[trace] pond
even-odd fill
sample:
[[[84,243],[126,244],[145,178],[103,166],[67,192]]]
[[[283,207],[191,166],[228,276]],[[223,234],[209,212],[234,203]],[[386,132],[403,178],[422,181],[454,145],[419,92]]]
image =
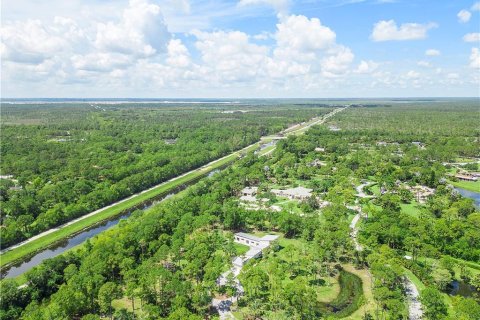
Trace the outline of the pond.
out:
[[[471,191],[464,189],[456,187],[455,186],[455,190],[457,190],[463,197],[470,198],[474,200],[474,203],[477,208],[480,208],[480,193],[478,192]]]
[[[464,297],[478,297],[480,296],[480,292],[477,290],[472,286],[462,281],[460,281],[454,280],[449,286],[447,290],[448,294],[454,296],[458,295]]]

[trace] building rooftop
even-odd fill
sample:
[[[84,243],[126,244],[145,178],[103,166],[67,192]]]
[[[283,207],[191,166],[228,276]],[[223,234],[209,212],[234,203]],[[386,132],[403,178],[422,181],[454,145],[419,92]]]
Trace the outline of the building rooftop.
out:
[[[259,241],[271,241],[275,240],[280,236],[276,235],[266,235],[261,238],[255,236],[247,233],[239,232],[240,233],[235,233],[235,236],[237,236],[245,238],[250,240]]]
[[[261,239],[253,235],[247,233],[239,232],[240,233],[235,233],[235,235],[241,237],[252,240],[258,241],[262,240]]]
[[[240,199],[241,201],[250,202],[255,202],[257,201],[256,197],[248,195],[246,196],[241,196]]]
[[[258,187],[244,187],[246,188],[242,189],[242,193],[249,194],[256,193],[258,191]]]

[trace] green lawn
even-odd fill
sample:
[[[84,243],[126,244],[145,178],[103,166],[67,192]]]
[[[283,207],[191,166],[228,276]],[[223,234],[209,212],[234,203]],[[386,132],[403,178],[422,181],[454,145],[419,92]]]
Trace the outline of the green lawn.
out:
[[[237,243],[234,243],[234,246],[236,251],[236,255],[239,256],[240,256],[246,253],[249,249],[250,248],[246,245],[241,244]]]
[[[369,188],[373,193],[375,196],[380,196],[380,186],[377,184],[370,186]]]
[[[266,155],[264,154],[268,153],[276,148],[276,146],[274,145],[267,147],[264,149],[258,152],[258,155],[261,156]]]
[[[462,163],[469,163],[474,162],[477,160],[475,159],[469,158],[457,157],[455,160],[455,162]]]
[[[165,183],[147,192],[142,193],[135,197],[127,201],[115,205],[96,214],[53,232],[26,244],[5,253],[0,256],[0,266],[2,267],[16,261],[20,260],[26,256],[30,255],[56,242],[66,238],[96,224],[109,219],[122,213],[133,207],[142,203],[150,199],[165,193],[202,176],[216,169],[237,159],[241,151],[238,151],[210,166],[192,172],[176,180]],[[258,143],[243,151],[248,152],[253,150],[258,147]]]
[[[419,217],[419,216],[421,212],[419,205],[416,201],[412,201],[412,202],[407,204],[403,203],[400,205],[402,212],[415,217]]]
[[[454,186],[457,187],[471,191],[476,192],[480,192],[480,180],[478,181],[471,182],[469,181],[449,181],[451,180],[447,181]]]

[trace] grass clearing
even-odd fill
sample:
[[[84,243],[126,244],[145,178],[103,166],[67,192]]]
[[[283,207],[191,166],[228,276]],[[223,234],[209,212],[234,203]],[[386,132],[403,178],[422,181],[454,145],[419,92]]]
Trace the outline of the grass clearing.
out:
[[[123,298],[113,300],[112,303],[112,308],[113,310],[117,310],[126,309],[126,310],[132,312],[133,310],[132,300],[126,297],[121,297]],[[133,303],[135,307],[134,313],[141,318],[143,314],[143,312],[141,309],[141,302],[139,298],[134,298],[134,302]]]
[[[411,216],[419,218],[421,212],[420,205],[420,204],[415,201],[411,201],[413,202],[407,204],[403,203],[399,206],[401,207],[401,211]]]
[[[250,248],[246,245],[240,244],[235,242],[234,245],[234,246],[236,253],[237,256],[240,256],[246,253],[249,249]]]
[[[375,301],[373,296],[372,287],[372,278],[368,270],[369,269],[357,269],[352,265],[343,265],[344,269],[349,272],[354,274],[359,277],[362,281],[363,292],[364,302],[360,308],[359,308],[349,316],[344,319],[359,320],[363,320],[363,316],[367,313],[374,314],[375,308]]]
[[[327,303],[323,303],[322,310],[323,308],[328,316],[330,314],[337,318],[344,318],[353,314],[364,303],[363,292],[362,279],[356,275],[345,270],[341,270],[338,281],[340,286],[340,291],[334,299]]]
[[[460,188],[470,191],[476,192],[480,192],[480,180],[478,181],[453,181],[449,180],[448,182],[454,186]]]

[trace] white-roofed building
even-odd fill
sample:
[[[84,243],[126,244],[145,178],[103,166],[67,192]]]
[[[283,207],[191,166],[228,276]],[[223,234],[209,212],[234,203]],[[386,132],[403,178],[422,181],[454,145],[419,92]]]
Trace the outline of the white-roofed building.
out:
[[[269,247],[271,243],[279,237],[278,235],[266,235],[260,238],[250,234],[240,232],[234,234],[234,242],[245,245],[249,246],[251,248],[244,255],[240,257],[236,257],[233,261],[234,267],[241,268],[245,262],[253,258],[257,258],[261,256],[263,250]]]
[[[245,187],[241,192],[242,196],[250,196],[252,197],[256,195],[258,190],[258,187]]]
[[[290,199],[305,200],[311,197],[312,196],[311,191],[312,193],[313,189],[311,189],[303,187],[295,187],[297,188],[292,188],[284,190],[280,189],[272,189],[271,192],[278,196],[290,198]]]

